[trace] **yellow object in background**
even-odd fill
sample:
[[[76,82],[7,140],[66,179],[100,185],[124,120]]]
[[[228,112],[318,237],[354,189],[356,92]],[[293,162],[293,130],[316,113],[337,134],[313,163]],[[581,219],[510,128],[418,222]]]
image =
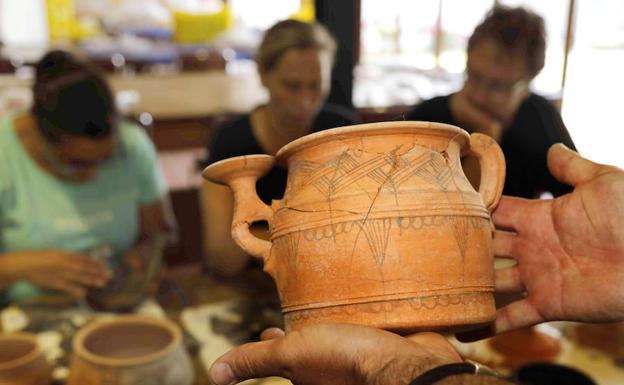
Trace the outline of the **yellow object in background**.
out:
[[[174,11],[175,31],[174,37],[177,42],[182,43],[204,43],[210,41],[223,32],[230,28],[233,22],[231,12],[227,4],[224,4],[221,11],[214,13],[193,13],[181,11]]]
[[[301,0],[300,7],[298,12],[290,16],[291,19],[299,20],[305,22],[312,22],[316,19],[314,0]]]
[[[74,2],[73,0],[46,0],[47,13],[48,19],[48,27],[51,41],[53,42],[73,39],[76,25]]]
[[[98,24],[92,20],[75,20],[72,24],[72,30],[71,34],[73,39],[78,41],[100,35],[102,32]]]
[[[16,306],[11,305],[4,309],[0,313],[0,331],[8,333],[24,330],[28,325],[30,321],[26,313]]]

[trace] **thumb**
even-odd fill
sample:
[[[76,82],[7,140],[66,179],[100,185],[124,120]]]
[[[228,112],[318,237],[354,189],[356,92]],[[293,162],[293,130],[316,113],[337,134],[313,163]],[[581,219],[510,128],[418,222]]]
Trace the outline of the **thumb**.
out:
[[[422,332],[418,333],[412,334],[404,337],[413,342],[423,346],[440,344],[441,343],[447,343],[447,341],[442,335],[432,332]]]
[[[245,344],[239,347],[233,349],[215,361],[209,370],[209,376],[213,383],[217,385],[227,385],[234,384],[249,379],[281,375],[286,366],[280,361],[278,351],[280,338],[270,340]]]
[[[276,327],[274,327],[263,330],[260,336],[261,340],[269,340],[285,336],[285,332],[281,329]]]
[[[608,167],[591,161],[582,157],[576,152],[570,149],[561,143],[557,143],[550,147],[547,159],[548,167],[552,175],[558,180],[571,186],[575,186],[593,179],[599,175],[605,172]]]
[[[435,354],[436,358],[446,361],[453,362],[461,362],[463,359],[458,352],[445,337],[439,334],[431,332],[423,332],[405,336],[410,341],[429,351],[430,353]]]

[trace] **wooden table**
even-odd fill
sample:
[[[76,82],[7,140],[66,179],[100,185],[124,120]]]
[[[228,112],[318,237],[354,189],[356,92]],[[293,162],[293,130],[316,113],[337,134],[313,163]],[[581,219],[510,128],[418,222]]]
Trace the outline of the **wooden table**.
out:
[[[190,264],[170,269],[167,273],[165,286],[174,284],[176,288],[186,298],[182,301],[174,296],[172,298],[162,294],[159,298],[159,302],[169,317],[182,325],[180,317],[182,311],[187,308],[197,306],[231,300],[256,299],[260,300],[275,295],[275,289],[271,279],[256,266],[246,270],[240,277],[228,279],[219,279],[202,270],[201,266],[197,264]],[[192,355],[196,376],[194,385],[211,385],[206,372],[206,368],[199,358],[198,351],[194,351]],[[290,381],[280,378],[273,377],[245,382],[250,385],[290,385]]]

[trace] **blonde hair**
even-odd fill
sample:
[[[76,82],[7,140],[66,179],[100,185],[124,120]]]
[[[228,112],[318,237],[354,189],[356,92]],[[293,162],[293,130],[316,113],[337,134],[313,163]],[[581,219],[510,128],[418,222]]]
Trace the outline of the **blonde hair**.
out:
[[[256,57],[256,61],[260,73],[265,73],[271,70],[286,51],[293,49],[318,48],[321,51],[329,53],[333,64],[337,48],[337,44],[335,40],[328,30],[322,25],[318,23],[307,23],[295,20],[285,20],[277,23],[267,30],[259,47]]]

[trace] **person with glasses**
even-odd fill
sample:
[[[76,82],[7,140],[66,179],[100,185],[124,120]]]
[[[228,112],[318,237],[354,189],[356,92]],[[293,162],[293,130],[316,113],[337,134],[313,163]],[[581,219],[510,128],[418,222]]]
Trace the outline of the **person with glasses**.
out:
[[[58,298],[80,298],[85,296],[88,289],[104,287],[118,267],[125,263],[139,272],[147,263],[144,256],[158,254],[152,249],[154,239],[163,237],[175,228],[168,206],[167,190],[153,144],[143,129],[121,119],[115,106],[114,95],[103,77],[88,64],[63,51],[51,51],[37,63],[33,92],[34,99],[31,111],[8,115],[0,120],[0,303],[28,303],[39,297]]]
[[[541,17],[520,7],[516,8],[497,6],[492,9],[475,29],[468,41],[465,79],[462,90],[450,95],[436,97],[421,103],[405,116],[407,120],[435,121],[456,125],[470,132],[480,132],[490,135],[501,145],[507,164],[504,194],[528,198],[538,197],[545,192],[558,196],[570,191],[569,187],[555,180],[546,169],[546,154],[552,144],[562,142],[571,149],[575,147],[558,111],[548,100],[530,91],[530,82],[543,69],[545,57],[545,37],[544,22]],[[474,159],[465,159],[464,164],[467,175],[474,184],[476,179]]]

